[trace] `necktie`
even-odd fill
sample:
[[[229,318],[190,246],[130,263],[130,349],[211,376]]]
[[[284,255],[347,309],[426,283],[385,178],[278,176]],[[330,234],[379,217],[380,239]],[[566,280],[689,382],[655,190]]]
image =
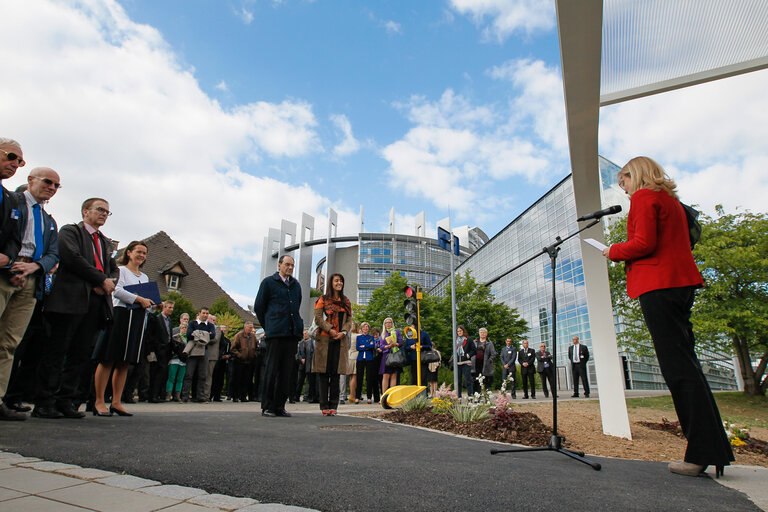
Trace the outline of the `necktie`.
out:
[[[101,246],[99,238],[99,233],[95,231],[92,235],[95,250],[94,251],[95,263],[96,267],[99,271],[104,272],[104,268],[102,262]]]
[[[36,203],[33,206],[34,236],[35,242],[35,251],[33,257],[33,261],[38,261],[41,257],[43,253],[43,245],[42,218],[40,205]]]

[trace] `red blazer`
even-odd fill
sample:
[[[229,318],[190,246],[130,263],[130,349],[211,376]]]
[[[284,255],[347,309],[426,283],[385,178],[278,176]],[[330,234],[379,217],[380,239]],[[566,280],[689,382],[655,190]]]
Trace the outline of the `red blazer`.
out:
[[[627,291],[630,298],[635,298],[647,292],[660,289],[690,286],[700,287],[704,284],[691,252],[687,220],[685,213],[679,201],[664,191],[652,191],[648,189],[640,189],[632,195],[627,225],[628,235],[628,242],[611,245],[609,252],[609,258],[614,261],[626,261]]]

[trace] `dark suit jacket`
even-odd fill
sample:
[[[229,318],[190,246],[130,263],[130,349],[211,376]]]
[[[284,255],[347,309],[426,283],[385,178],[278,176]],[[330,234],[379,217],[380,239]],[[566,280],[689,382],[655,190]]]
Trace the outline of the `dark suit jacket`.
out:
[[[172,332],[169,332],[163,319],[161,314],[151,315],[149,326],[150,332],[149,342],[147,348],[147,353],[154,352],[157,358],[157,362],[161,364],[168,364],[172,354]]]
[[[535,372],[535,361],[536,363],[535,351],[530,347],[526,349],[521,349],[518,354],[518,361],[521,366],[521,374],[531,374]],[[522,367],[523,363],[529,363],[528,367],[523,366]]]
[[[540,373],[545,371],[545,363],[549,363],[549,369],[553,369],[554,367],[553,359],[551,354],[549,351],[545,351],[543,355],[540,350],[536,351],[537,371]]]
[[[265,331],[266,338],[291,337],[297,340],[302,339],[304,326],[299,310],[302,298],[301,288],[297,280],[291,277],[288,286],[283,282],[277,271],[272,275],[262,280],[254,305],[254,312]]]
[[[19,218],[20,211],[17,206],[17,199],[15,194],[0,186],[0,191],[3,197],[2,205],[0,209],[0,253],[5,254],[12,262],[17,255],[20,248],[19,225]]]
[[[586,364],[589,359],[589,352],[587,347],[583,344],[579,342],[579,356],[581,363]],[[573,344],[568,347],[568,353],[569,361],[573,362],[573,349],[574,345]]]
[[[41,258],[36,262],[42,267],[42,271],[32,276],[37,279],[36,296],[38,300],[42,299],[44,293],[45,281],[42,277],[46,274],[59,262],[58,245],[58,230],[56,222],[45,210],[41,209],[43,224],[43,252]],[[28,210],[25,197],[23,193],[14,194],[19,207],[18,242],[20,248],[22,238],[28,222]]]
[[[53,287],[45,305],[45,311],[68,314],[83,314],[87,312],[90,297],[93,292],[91,288],[99,286],[108,278],[118,278],[119,272],[115,261],[111,254],[111,246],[105,237],[100,237],[101,248],[105,272],[101,272],[96,268],[92,238],[85,229],[83,222],[63,226],[59,232],[58,240],[60,264]],[[103,296],[108,308],[112,309],[112,301],[110,296]]]

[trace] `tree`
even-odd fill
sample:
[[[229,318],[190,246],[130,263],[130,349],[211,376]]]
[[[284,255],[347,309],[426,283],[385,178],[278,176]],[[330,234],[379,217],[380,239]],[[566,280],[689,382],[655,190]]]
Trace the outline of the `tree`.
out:
[[[404,287],[408,284],[407,280],[399,273],[393,273],[387,280],[383,286],[374,290],[368,303],[364,308],[360,318],[360,322],[368,322],[372,327],[378,327],[380,330],[386,317],[392,317],[397,328],[401,327],[404,323],[403,317],[404,311],[403,302],[405,298],[403,291]]]
[[[164,301],[169,300],[175,303],[173,312],[171,316],[172,322],[174,325],[178,325],[180,316],[185,312],[189,315],[191,320],[193,320],[197,314],[197,310],[191,302],[191,301],[178,292],[174,291],[170,291],[163,299]]]
[[[209,309],[210,314],[212,314],[218,317],[223,314],[228,313],[232,315],[239,316],[239,313],[234,307],[230,306],[228,297],[226,295],[222,295],[216,299]]]
[[[768,214],[755,214],[748,212],[727,214],[717,205],[717,218],[701,215],[702,235],[693,252],[706,285],[697,295],[692,314],[692,321],[698,346],[737,356],[739,371],[745,383],[745,394],[764,395],[768,386],[766,367],[768,363]],[[650,337],[646,329],[638,301],[629,299],[626,293],[626,279],[623,263],[611,263],[609,267],[612,301],[623,327],[617,336],[622,344],[640,353],[652,353]],[[626,242],[626,219],[613,225],[607,237],[610,243]],[[758,360],[757,366],[753,366],[753,358]]]
[[[697,332],[697,338],[716,350],[727,351],[737,356],[740,371],[745,387],[745,394],[764,395],[768,386],[768,376],[765,369],[768,364],[768,213],[755,214],[748,211],[726,214],[719,204],[716,208],[717,218],[703,216],[701,241],[695,247],[694,254],[705,281],[705,287],[698,296],[694,308],[693,322]],[[753,358],[759,361],[753,368]]]
[[[217,325],[222,326],[227,325],[227,335],[230,340],[233,336],[243,328],[244,322],[240,316],[229,311],[225,311],[215,315],[217,321]]]

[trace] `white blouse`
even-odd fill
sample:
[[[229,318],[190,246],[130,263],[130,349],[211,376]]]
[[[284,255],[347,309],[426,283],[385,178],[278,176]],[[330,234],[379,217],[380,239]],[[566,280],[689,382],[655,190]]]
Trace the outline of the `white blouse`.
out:
[[[129,292],[124,289],[125,286],[146,283],[149,281],[148,276],[142,272],[138,276],[124,266],[119,266],[119,276],[113,296],[113,307],[126,307],[129,305],[134,303],[137,295]]]

